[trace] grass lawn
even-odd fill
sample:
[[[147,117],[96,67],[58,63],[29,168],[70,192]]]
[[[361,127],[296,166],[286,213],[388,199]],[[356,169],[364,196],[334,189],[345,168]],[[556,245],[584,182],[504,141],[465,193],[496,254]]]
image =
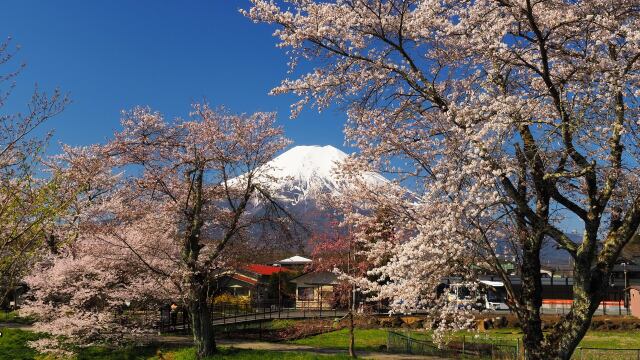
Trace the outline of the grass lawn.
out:
[[[5,323],[29,324],[33,323],[33,319],[28,317],[21,317],[18,313],[17,311],[9,311],[11,312],[4,311],[0,311],[0,324]]]
[[[640,348],[640,331],[633,330],[625,331],[609,330],[611,331],[589,331],[580,344],[581,347],[606,348]],[[348,329],[340,330],[319,335],[294,341],[291,343],[306,345],[321,348],[347,349],[349,340]],[[356,329],[355,336],[356,349],[372,351],[379,351],[381,346],[386,345],[387,337],[387,331],[384,329]],[[519,329],[493,329],[483,333],[475,332],[458,332],[453,335],[455,338],[463,336],[470,340],[472,338],[476,341],[502,340],[515,342],[523,336]],[[414,338],[419,339],[430,338],[432,333],[424,331],[413,331],[409,334]],[[398,332],[404,334],[406,330],[398,330]]]
[[[146,347],[136,347],[113,350],[104,348],[94,347],[81,351],[78,355],[77,360],[101,360],[105,359],[132,360],[144,359],[163,360],[196,360],[195,348],[190,347],[186,348],[170,349],[159,348],[158,346],[148,346]],[[250,360],[266,360],[275,359],[298,360],[326,359],[329,360],[350,359],[345,355],[318,355],[310,353],[296,352],[282,352],[259,350],[250,350],[227,348],[221,347],[219,354],[206,358],[209,360],[227,359]]]
[[[80,350],[75,359],[82,360],[116,359],[127,360],[149,359],[160,360],[195,360],[195,351],[192,347],[168,348],[162,345],[143,346],[122,348],[92,347]],[[38,354],[27,346],[27,342],[44,336],[33,332],[16,329],[0,329],[3,334],[0,338],[0,360],[25,360],[30,359],[49,360],[49,358]],[[323,355],[301,352],[281,352],[261,350],[244,350],[222,347],[220,353],[208,359],[249,359],[262,360],[279,359],[292,360],[297,359],[304,360],[319,359],[323,360],[342,359],[348,359],[347,355]],[[590,331],[579,346],[586,347],[603,348],[607,347],[620,348],[640,348],[640,331],[611,331]],[[292,343],[311,346],[319,348],[346,350],[348,346],[348,328],[294,341]],[[386,329],[356,329],[356,348],[360,350],[379,351],[381,346],[386,345],[387,333]],[[469,338],[473,337],[478,341],[486,341],[491,339],[513,341],[521,337],[521,332],[516,329],[494,329],[484,333],[466,332],[457,332],[453,337],[465,336]],[[425,331],[412,331],[411,336],[415,338],[429,338],[431,334]],[[402,334],[406,330],[397,330]]]
[[[43,335],[33,332],[7,328],[3,329],[0,325],[0,332],[2,332],[2,336],[0,338],[0,360],[22,360],[33,359],[38,355],[35,351],[27,346],[27,342],[30,341],[36,340],[42,337]]]
[[[340,330],[334,331],[314,336],[293,341],[291,343],[302,345],[306,345],[321,348],[346,349],[348,348],[349,340],[349,333],[348,329],[342,329]],[[387,331],[383,329],[355,329],[355,341],[356,349],[371,351],[380,351],[381,346],[386,345],[387,339]]]
[[[165,360],[196,360],[195,348],[165,348],[160,345],[150,345],[148,346],[128,347],[115,349],[97,346],[81,349],[73,360],[105,360],[109,359],[120,360],[140,360],[144,359]],[[27,342],[41,338],[43,335],[32,332],[15,329],[0,329],[2,336],[0,340],[0,360],[49,360],[50,358],[37,353],[27,346]],[[297,360],[311,360],[315,359],[330,360],[350,359],[345,355],[318,355],[310,353],[296,352],[281,352],[257,350],[244,350],[228,348],[221,348],[220,353],[206,359],[213,360],[223,359],[252,360],[269,360],[274,359]]]
[[[259,350],[250,350],[223,348],[220,353],[214,356],[206,358],[208,360],[228,359],[249,360],[269,360],[273,359],[298,360],[312,360],[316,359],[325,360],[334,360],[351,359],[346,355],[321,355],[309,353],[297,352],[282,352]],[[186,348],[173,351],[162,352],[151,359],[158,360],[191,360],[195,359],[195,349],[191,348]]]

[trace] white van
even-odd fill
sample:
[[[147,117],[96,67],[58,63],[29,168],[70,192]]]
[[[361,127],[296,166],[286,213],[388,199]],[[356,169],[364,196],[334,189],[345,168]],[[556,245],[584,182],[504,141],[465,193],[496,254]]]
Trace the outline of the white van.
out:
[[[510,310],[506,304],[506,300],[507,296],[505,287],[503,282],[499,281],[494,281],[480,280],[482,292],[482,297],[484,301],[484,306],[486,310]]]
[[[458,283],[450,284],[447,296],[448,302],[460,308],[495,311],[510,310],[506,304],[506,292],[503,282],[497,281],[480,280],[476,291],[472,292],[468,283]]]

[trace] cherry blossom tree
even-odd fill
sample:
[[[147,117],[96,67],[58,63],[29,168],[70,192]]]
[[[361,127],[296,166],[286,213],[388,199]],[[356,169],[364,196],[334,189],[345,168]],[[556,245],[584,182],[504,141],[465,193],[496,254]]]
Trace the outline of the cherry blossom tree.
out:
[[[266,163],[288,144],[280,128],[274,126],[275,114],[232,115],[223,110],[215,110],[204,104],[195,104],[189,120],[166,121],[161,114],[142,107],[124,113],[122,121],[123,130],[106,144],[84,149],[67,148],[66,153],[59,157],[58,168],[83,190],[74,194],[74,210],[61,223],[60,242],[67,245],[30,278],[36,299],[29,308],[41,316],[40,328],[87,344],[99,339],[115,340],[151,329],[146,321],[126,322],[122,315],[125,302],[138,308],[151,308],[164,301],[179,301],[188,309],[198,356],[203,357],[217,351],[208,302],[214,290],[210,285],[231,265],[239,250],[254,242],[267,239],[270,233],[255,234],[255,228],[287,229],[289,218],[271,198],[269,185],[276,180],[263,173],[268,170]],[[255,204],[267,204],[258,210]]]
[[[366,257],[362,256],[363,249],[345,227],[340,224],[338,220],[334,219],[328,223],[323,232],[314,234],[310,237],[311,254],[313,261],[311,265],[313,271],[329,271],[338,273],[340,282],[333,287],[335,305],[348,307],[349,329],[349,356],[356,358],[355,345],[355,327],[354,314],[356,298],[356,289],[354,279],[364,276],[369,268]]]
[[[568,359],[588,329],[593,314],[603,298],[614,263],[625,245],[636,235],[640,219],[638,99],[640,75],[640,3],[636,0],[563,1],[501,0],[471,1],[391,0],[286,1],[252,0],[253,6],[243,13],[254,21],[275,24],[280,47],[288,48],[294,79],[285,79],[272,94],[295,93],[301,99],[291,107],[295,117],[305,105],[323,109],[337,103],[348,111],[347,140],[360,149],[349,169],[373,169],[393,174],[398,181],[410,182],[417,198],[409,198],[392,191],[360,191],[357,195],[393,210],[409,229],[407,238],[394,247],[373,245],[373,257],[392,256],[390,261],[375,270],[384,285],[373,285],[380,294],[398,300],[396,306],[430,306],[430,295],[441,277],[452,274],[473,277],[472,263],[502,277],[511,299],[511,308],[521,322],[527,359]],[[567,253],[573,260],[574,283],[572,308],[549,332],[543,334],[540,316],[541,301],[540,250],[547,242]],[[501,264],[507,259],[516,261],[523,286],[517,293]],[[568,220],[581,223],[584,229],[581,241],[572,241],[561,222]],[[306,60],[313,70],[298,72],[296,64]],[[352,216],[360,222],[368,221],[366,214]]]
[[[0,304],[4,300],[7,293],[17,286],[34,260],[39,254],[38,250],[45,237],[42,229],[64,205],[50,201],[58,183],[56,178],[47,179],[39,178],[34,175],[40,169],[42,153],[50,134],[42,136],[34,134],[37,129],[50,118],[60,113],[69,102],[68,98],[57,90],[50,96],[36,88],[24,113],[9,113],[5,111],[7,102],[16,84],[16,78],[25,65],[18,65],[17,69],[0,74],[0,221],[1,225],[0,230]],[[0,67],[4,68],[12,66],[17,49],[12,46],[11,38],[0,43]]]
[[[62,335],[74,345],[83,345],[107,340],[114,344],[124,340],[127,334],[147,334],[152,328],[152,318],[143,318],[138,321],[126,323],[123,314],[126,300],[138,308],[150,307],[152,300],[166,299],[167,294],[157,290],[151,297],[157,279],[149,275],[148,269],[139,265],[128,251],[107,230],[107,225],[102,221],[114,207],[121,174],[111,172],[115,165],[111,158],[104,155],[100,146],[74,148],[64,145],[62,154],[55,156],[46,163],[53,177],[60,179],[56,191],[51,197],[52,201],[66,204],[65,208],[44,229],[47,235],[40,259],[25,280],[29,286],[28,300],[21,309],[23,313],[34,316],[37,320],[35,328],[55,336],[34,342],[32,346],[43,352],[52,352],[67,356],[71,355],[59,340]],[[139,228],[131,228],[129,237],[140,239]],[[137,285],[150,285],[144,293]],[[146,293],[147,299],[140,295]]]

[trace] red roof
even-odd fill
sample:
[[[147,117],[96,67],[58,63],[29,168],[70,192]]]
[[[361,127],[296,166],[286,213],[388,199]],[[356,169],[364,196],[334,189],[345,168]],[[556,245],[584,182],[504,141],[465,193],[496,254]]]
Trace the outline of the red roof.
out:
[[[254,273],[256,273],[262,275],[268,276],[279,272],[288,271],[288,269],[278,266],[273,266],[257,264],[252,264],[247,266],[246,265],[246,269]]]

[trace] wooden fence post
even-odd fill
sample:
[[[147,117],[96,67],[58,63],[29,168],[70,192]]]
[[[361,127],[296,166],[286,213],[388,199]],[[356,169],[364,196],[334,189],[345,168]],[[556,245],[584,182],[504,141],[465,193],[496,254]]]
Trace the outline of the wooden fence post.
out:
[[[462,354],[464,358],[465,352],[465,335],[463,335],[462,340]]]
[[[386,343],[387,347],[387,352],[390,352],[391,350],[390,346],[391,340],[390,341],[391,336],[391,332],[389,331],[387,331],[387,339]]]

